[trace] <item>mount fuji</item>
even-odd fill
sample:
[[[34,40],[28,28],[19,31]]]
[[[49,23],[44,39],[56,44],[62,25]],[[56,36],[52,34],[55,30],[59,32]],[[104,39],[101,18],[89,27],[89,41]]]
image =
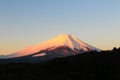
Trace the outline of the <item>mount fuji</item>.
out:
[[[54,38],[44,42],[41,44],[30,47],[27,48],[22,50],[10,55],[6,56],[8,58],[12,58],[25,61],[26,63],[28,59],[28,63],[30,61],[38,60],[41,61],[50,60],[56,58],[71,56],[75,55],[80,54],[91,51],[100,51],[100,49],[94,47],[88,44],[83,42],[73,35],[62,34]]]

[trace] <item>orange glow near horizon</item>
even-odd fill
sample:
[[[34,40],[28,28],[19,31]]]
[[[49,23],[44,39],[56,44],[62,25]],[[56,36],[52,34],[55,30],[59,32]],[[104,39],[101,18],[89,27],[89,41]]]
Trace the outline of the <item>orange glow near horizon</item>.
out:
[[[3,46],[0,47],[1,48],[0,53],[0,55],[6,55],[14,53],[25,48],[29,46],[30,45],[22,46],[23,45],[20,46],[16,44],[17,45],[11,45],[11,48],[9,44],[7,48],[7,44],[5,47]],[[103,47],[103,44],[99,44],[94,47],[98,46],[96,47],[99,48],[103,50],[110,50],[114,47],[120,47],[115,45],[114,44],[111,48],[110,46],[112,45],[104,45]],[[15,46],[15,47],[14,48],[14,46]]]
[[[8,55],[16,52],[22,50],[27,47],[27,48],[32,45],[35,45],[33,44],[25,44],[24,42],[24,45],[20,44],[16,44],[18,43],[14,44],[11,44],[7,45],[7,44],[0,47],[0,55]],[[119,47],[119,45],[111,44],[113,45],[109,44],[111,42],[106,43],[108,42],[94,43],[88,42],[88,44],[89,44],[100,49],[105,50],[110,50],[114,47]],[[65,38],[67,37],[61,37],[60,35],[60,37],[56,39],[59,43],[54,43],[54,39],[52,42],[57,45],[58,44],[61,42],[62,44],[61,39]],[[32,49],[27,52],[34,50]],[[42,47],[44,48],[43,45]],[[96,42],[97,42],[97,41],[96,40]],[[51,43],[50,44],[51,46]],[[30,48],[29,47],[29,49],[30,49]]]
[[[11,54],[14,53],[18,51],[23,49],[28,46],[27,45],[26,46],[22,46],[22,45],[20,47],[17,47],[16,45],[12,45],[12,47],[9,47],[10,45],[8,46],[8,48],[7,47],[1,48],[1,50],[0,50],[0,55],[8,55],[8,54]],[[95,45],[92,45],[96,47],[97,46],[97,48],[103,49],[102,50],[111,50],[113,47],[119,47],[119,46],[115,46],[114,45],[111,48],[109,44],[105,46],[104,46],[101,44],[95,46]],[[14,46],[16,46],[15,48]],[[6,48],[7,48],[7,49]]]

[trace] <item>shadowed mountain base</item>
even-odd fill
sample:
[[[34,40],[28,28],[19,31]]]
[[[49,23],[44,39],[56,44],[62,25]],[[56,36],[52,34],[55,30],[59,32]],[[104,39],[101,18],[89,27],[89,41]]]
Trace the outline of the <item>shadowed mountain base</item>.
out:
[[[65,58],[61,58],[52,60],[47,62],[37,63],[27,64],[21,63],[23,64],[8,64],[0,65],[0,76],[1,80],[99,80],[103,79],[110,80],[120,80],[120,49],[114,49],[113,51],[109,51],[95,52],[91,52],[74,56],[69,57]]]

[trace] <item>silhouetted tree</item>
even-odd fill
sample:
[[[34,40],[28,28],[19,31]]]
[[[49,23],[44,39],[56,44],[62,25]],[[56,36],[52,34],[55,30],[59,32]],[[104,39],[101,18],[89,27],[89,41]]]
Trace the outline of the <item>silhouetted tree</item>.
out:
[[[116,51],[118,49],[115,47],[114,46],[113,51]]]

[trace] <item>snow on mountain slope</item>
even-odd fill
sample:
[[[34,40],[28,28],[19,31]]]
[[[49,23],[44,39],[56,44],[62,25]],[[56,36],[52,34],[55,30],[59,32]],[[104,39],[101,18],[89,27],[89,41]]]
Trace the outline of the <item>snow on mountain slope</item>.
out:
[[[90,51],[95,50],[99,51],[100,50],[87,44],[83,42],[77,38],[73,35],[62,34],[58,36],[57,37],[42,43],[43,44],[36,45],[25,49],[21,51],[17,52],[10,57],[15,57],[24,56],[32,54],[39,52],[48,51],[53,50],[59,47],[63,47],[61,46],[66,47],[67,47],[73,50],[74,51],[78,50],[78,51],[82,50],[82,51],[86,52]],[[39,55],[42,56],[44,55]]]

